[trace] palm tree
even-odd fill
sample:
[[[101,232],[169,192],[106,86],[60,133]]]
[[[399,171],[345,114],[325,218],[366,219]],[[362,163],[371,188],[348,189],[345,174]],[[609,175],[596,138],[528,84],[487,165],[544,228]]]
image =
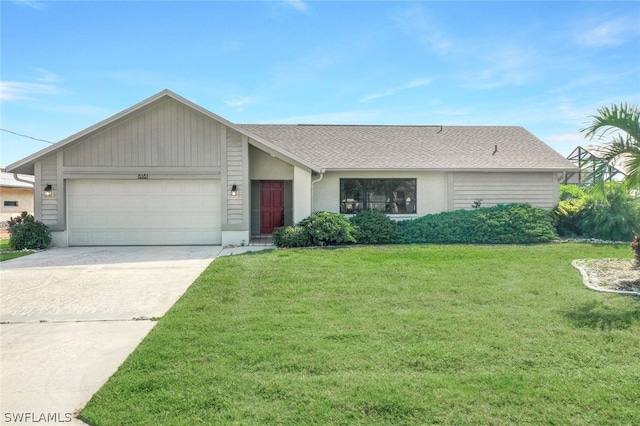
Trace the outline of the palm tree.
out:
[[[598,109],[598,114],[590,116],[593,120],[591,125],[581,130],[586,138],[602,140],[607,137],[612,138],[604,144],[603,157],[593,173],[594,181],[603,183],[610,165],[616,160],[622,160],[627,172],[625,183],[632,188],[640,188],[640,110],[637,105],[628,105],[622,102],[619,106],[614,104],[610,108],[604,107]]]

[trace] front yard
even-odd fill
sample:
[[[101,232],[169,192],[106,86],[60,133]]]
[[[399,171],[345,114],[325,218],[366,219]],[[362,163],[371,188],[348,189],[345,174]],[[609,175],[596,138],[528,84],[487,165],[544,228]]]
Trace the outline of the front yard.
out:
[[[28,250],[24,250],[18,251],[14,250],[10,243],[10,238],[0,238],[0,262],[7,260],[13,259],[19,257],[33,253]]]
[[[632,257],[630,247],[566,243],[530,246],[387,246],[308,250],[283,250],[221,258],[214,261],[79,415],[91,425],[296,424],[407,424],[573,424],[640,424],[640,301],[636,298],[592,292],[584,287],[572,259]]]

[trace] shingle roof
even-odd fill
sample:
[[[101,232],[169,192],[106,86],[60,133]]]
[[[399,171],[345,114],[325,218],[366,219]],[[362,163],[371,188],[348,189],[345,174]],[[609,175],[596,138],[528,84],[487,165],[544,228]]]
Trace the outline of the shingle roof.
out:
[[[324,169],[425,169],[442,170],[487,169],[504,170],[508,169],[551,170],[574,170],[575,166],[525,129],[517,126],[412,126],[340,125],[269,125],[241,124],[237,126],[270,142],[280,148]]]

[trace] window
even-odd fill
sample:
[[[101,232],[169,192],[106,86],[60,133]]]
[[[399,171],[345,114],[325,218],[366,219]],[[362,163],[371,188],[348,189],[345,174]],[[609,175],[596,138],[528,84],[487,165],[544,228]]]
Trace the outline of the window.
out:
[[[383,212],[389,214],[409,214],[416,213],[416,179],[340,179],[340,213],[356,213],[363,210],[373,210]]]
[[[18,202],[16,201],[4,201],[4,207],[18,207]]]

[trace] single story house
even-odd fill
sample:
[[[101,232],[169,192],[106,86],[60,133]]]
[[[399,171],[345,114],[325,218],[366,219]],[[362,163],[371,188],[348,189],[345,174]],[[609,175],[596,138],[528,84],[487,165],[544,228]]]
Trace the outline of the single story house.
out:
[[[7,167],[8,172],[35,175],[35,217],[49,226],[57,246],[108,245],[135,245],[248,244],[253,234],[271,234],[275,226],[295,224],[316,210],[352,214],[364,209],[382,210],[398,220],[470,207],[479,199],[484,207],[501,203],[524,202],[550,209],[557,203],[559,174],[576,169],[571,163],[522,127],[337,125],[289,125],[235,124],[172,92],[165,90],[95,125]]]
[[[34,176],[26,175],[16,175],[6,172],[4,168],[0,168],[0,221],[6,221],[13,217],[18,216],[23,212],[34,214]]]

